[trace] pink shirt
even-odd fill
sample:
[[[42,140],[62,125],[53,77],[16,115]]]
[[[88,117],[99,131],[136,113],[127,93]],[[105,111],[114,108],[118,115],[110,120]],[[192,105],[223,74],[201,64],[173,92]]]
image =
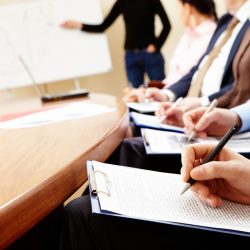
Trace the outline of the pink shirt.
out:
[[[210,40],[216,28],[216,22],[210,19],[203,22],[195,28],[186,28],[183,35],[182,35],[171,59],[168,72],[167,77],[163,82],[165,83],[167,87],[178,81],[181,78],[190,71],[191,68],[196,65],[201,57],[205,52],[208,46]]]

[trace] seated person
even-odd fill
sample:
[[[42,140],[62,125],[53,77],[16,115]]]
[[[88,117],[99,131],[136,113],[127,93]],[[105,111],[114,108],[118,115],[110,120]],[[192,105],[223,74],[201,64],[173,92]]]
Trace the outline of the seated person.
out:
[[[139,220],[92,214],[91,204],[89,196],[83,196],[72,201],[65,207],[64,220],[62,227],[62,232],[60,246],[61,250],[84,250],[105,249],[110,250],[145,249],[180,249],[183,245],[183,241],[193,244],[192,248],[198,249],[206,243],[206,247],[230,247],[235,244],[239,245],[245,243],[249,245],[250,241],[250,237],[213,231],[174,225],[157,223]],[[196,182],[192,185],[191,190],[196,194],[199,199],[213,208],[223,206],[223,200],[228,200],[239,203],[250,205],[250,186],[245,184],[250,182],[250,161],[242,156],[226,148],[222,149],[216,160],[199,166],[194,166],[194,162],[201,162],[206,156],[213,146],[204,144],[195,144],[184,148],[182,155],[182,177],[185,182],[191,176]]]
[[[244,3],[241,2],[241,7],[235,12],[235,16],[241,20],[233,30],[231,37],[229,39],[221,48],[222,53],[218,53],[216,57],[212,59],[210,65],[202,77],[201,72],[204,64],[211,53],[212,48],[216,48],[215,44],[225,29],[225,21],[229,17],[226,15],[220,19],[216,30],[205,55],[195,67],[185,76],[176,83],[167,88],[162,89],[152,88],[146,89],[144,93],[140,95],[140,101],[144,98],[163,102],[168,101],[172,102],[177,98],[181,96],[186,97],[182,103],[182,111],[185,112],[199,106],[207,106],[213,99],[217,98],[219,102],[218,106],[221,107],[231,108],[245,102],[249,97],[249,84],[245,84],[250,80],[249,60],[250,46],[249,42],[250,32],[248,14],[245,13],[250,11],[250,1],[243,1]],[[197,81],[202,84],[197,89]],[[227,1],[227,6],[230,12],[230,5]],[[136,96],[133,97],[135,100]]]
[[[250,28],[248,28],[245,34],[239,49],[233,61],[233,73],[235,80],[233,88],[217,99],[218,103],[216,106],[226,108],[231,108],[241,104],[248,100],[250,97],[250,41]],[[167,115],[168,119],[164,122],[174,125],[183,126],[183,122],[181,118],[184,113],[196,107],[195,103],[198,98],[191,97],[187,97],[182,100],[178,107],[174,109],[170,108],[173,104],[170,102],[162,102],[161,106],[156,115],[162,116]],[[159,98],[159,90],[149,89],[145,92],[147,93],[153,94],[154,98]]]
[[[203,135],[204,138],[204,133],[211,136],[222,136],[233,124],[238,123],[240,127],[239,133],[240,132],[250,131],[250,117],[249,119],[250,102],[247,102],[230,110],[216,108],[209,113],[202,116],[206,109],[205,107],[201,107],[190,111],[186,113],[183,117],[184,124],[186,133],[189,134],[193,130],[197,131],[197,135]],[[116,159],[113,161],[114,158],[110,158],[110,163],[140,168],[166,172],[179,173],[180,167],[178,163],[180,160],[180,155],[147,155],[144,146],[142,137],[125,138],[115,153]],[[204,125],[201,128],[199,124],[205,124],[203,123],[204,118],[209,129],[205,130]],[[169,163],[167,166],[161,163],[165,161]],[[246,155],[248,158],[249,156],[247,153]],[[211,127],[209,126],[211,123]]]

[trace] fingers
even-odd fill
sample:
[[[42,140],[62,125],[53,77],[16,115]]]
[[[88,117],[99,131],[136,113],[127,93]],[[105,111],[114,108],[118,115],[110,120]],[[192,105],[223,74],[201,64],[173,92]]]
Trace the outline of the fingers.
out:
[[[213,207],[217,207],[222,205],[222,199],[218,196],[214,194],[211,193],[209,187],[203,184],[198,182],[199,183],[195,183],[191,188],[191,189],[197,196],[200,200],[204,202]]]
[[[61,27],[69,29],[81,29],[82,27],[82,23],[76,21],[70,20],[68,20],[66,21],[60,25]]]
[[[221,118],[220,115],[220,111],[216,109],[208,113],[203,115],[199,121],[197,123],[195,127],[195,128],[197,131],[201,131],[207,129],[208,126],[212,124],[212,123],[217,121]]]
[[[203,107],[199,108],[198,108],[194,110],[186,112],[183,117],[183,121],[185,126],[188,130],[194,130],[195,126],[197,122],[204,113],[206,109]]]
[[[201,144],[192,144],[192,145],[184,147],[181,155],[182,167],[182,177],[185,182],[189,180],[191,170],[195,167],[195,162],[198,158],[198,160],[202,159],[210,152],[213,147],[213,145]]]
[[[156,110],[155,115],[159,117],[162,117],[166,115],[166,111],[170,108],[172,104],[169,102],[162,102],[161,104],[160,102],[159,108],[160,109]]]
[[[214,161],[204,164],[201,165],[191,170],[190,174],[193,179],[200,181],[205,180],[209,180],[213,179],[220,178],[226,179],[230,177],[230,173],[228,165],[229,164],[226,160],[226,162],[218,161]]]
[[[139,89],[131,88],[126,88],[124,91],[125,96],[123,98],[124,101],[127,102],[140,102],[144,100],[145,98],[145,89],[143,88],[137,88]]]
[[[153,87],[151,88],[147,88],[145,92],[145,97],[152,100],[157,101],[164,102],[162,101],[167,101],[167,96],[160,91],[160,89]]]

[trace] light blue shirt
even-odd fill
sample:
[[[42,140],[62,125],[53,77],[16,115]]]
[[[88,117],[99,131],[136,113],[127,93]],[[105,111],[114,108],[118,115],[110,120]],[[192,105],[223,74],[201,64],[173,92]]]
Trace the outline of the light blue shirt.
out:
[[[233,108],[231,110],[237,113],[239,116],[242,122],[242,126],[240,130],[239,129],[239,133],[243,132],[250,131],[250,99],[249,101],[243,104]]]

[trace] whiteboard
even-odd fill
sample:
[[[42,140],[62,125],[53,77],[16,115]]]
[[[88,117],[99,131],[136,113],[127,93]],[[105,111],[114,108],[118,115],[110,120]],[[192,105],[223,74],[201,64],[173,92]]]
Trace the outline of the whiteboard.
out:
[[[47,83],[62,80],[87,76],[110,71],[112,67],[107,40],[105,34],[89,33],[76,30],[67,30],[60,27],[60,24],[67,19],[72,19],[91,24],[97,24],[103,21],[99,0],[34,0],[31,2],[26,2],[11,4],[0,6],[0,89],[19,87],[33,84],[31,80],[19,58],[21,56],[30,70],[34,79],[38,83]]]

